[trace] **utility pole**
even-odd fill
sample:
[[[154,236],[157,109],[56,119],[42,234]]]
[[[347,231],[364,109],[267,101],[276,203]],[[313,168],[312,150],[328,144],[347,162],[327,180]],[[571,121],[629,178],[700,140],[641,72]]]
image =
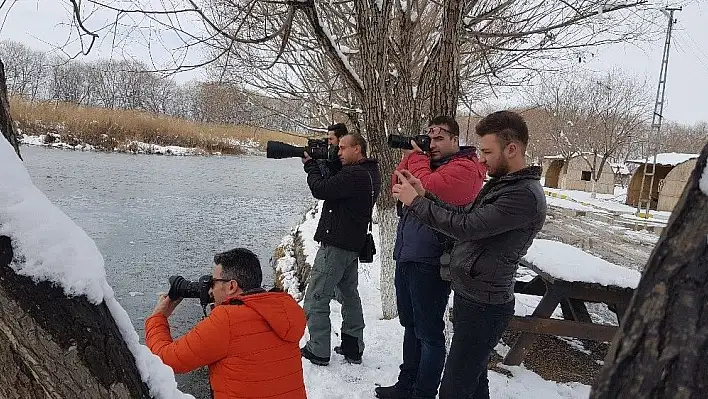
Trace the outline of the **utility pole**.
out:
[[[653,161],[649,165],[649,154],[645,154],[645,160],[642,179],[637,204],[637,216],[642,216],[641,209],[644,204],[645,209],[644,218],[649,218],[652,199],[652,192],[654,188],[657,156],[660,138],[661,127],[662,123],[666,81],[672,30],[675,22],[673,15],[675,11],[681,11],[682,7],[671,8],[667,7],[661,10],[664,14],[668,16],[668,23],[658,85],[655,105],[652,120],[651,130],[647,142],[647,150],[653,151]],[[645,190],[646,178],[649,178],[648,190]]]

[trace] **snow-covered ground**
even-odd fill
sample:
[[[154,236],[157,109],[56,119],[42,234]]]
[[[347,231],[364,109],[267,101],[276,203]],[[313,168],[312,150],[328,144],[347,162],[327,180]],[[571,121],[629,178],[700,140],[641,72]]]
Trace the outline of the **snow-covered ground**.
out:
[[[366,326],[364,333],[366,347],[362,365],[348,365],[341,356],[332,353],[330,365],[326,367],[315,366],[308,361],[303,362],[308,397],[314,399],[374,398],[374,388],[378,385],[389,385],[395,383],[401,362],[403,329],[397,319],[383,321],[381,307],[379,278],[381,265],[378,253],[371,264],[359,264],[359,288],[363,307]],[[588,398],[590,386],[577,383],[559,383],[545,380],[535,373],[522,366],[512,367],[502,366],[514,375],[509,377],[493,371],[489,372],[491,398],[537,398],[541,399],[564,398]],[[312,240],[318,222],[320,205],[317,210],[310,213],[302,224],[297,227],[303,239],[308,263],[312,264],[319,245]],[[341,323],[341,305],[335,301],[331,301],[332,343],[336,346],[340,341],[339,334]],[[526,295],[518,295],[516,306],[516,313],[522,315],[529,314],[537,305],[539,298]],[[286,281],[292,285],[284,287],[290,292],[301,298],[301,294],[297,288],[297,280],[292,278],[293,274]],[[294,265],[294,259],[287,260],[287,250],[286,257],[276,261],[282,272],[287,272],[287,265]],[[378,225],[374,224],[373,232],[378,248],[379,238]],[[502,344],[496,347],[502,355],[509,349]],[[301,343],[304,345],[308,337],[307,332]]]
[[[614,194],[597,194],[596,198],[592,198],[592,194],[588,192],[576,190],[568,190],[543,187],[546,193],[548,205],[575,210],[599,213],[609,213],[622,216],[623,218],[646,222],[647,219],[636,216],[636,207],[630,206],[625,204],[627,188],[615,187]],[[651,211],[649,221],[663,225],[665,225],[670,216],[671,212],[659,211]]]

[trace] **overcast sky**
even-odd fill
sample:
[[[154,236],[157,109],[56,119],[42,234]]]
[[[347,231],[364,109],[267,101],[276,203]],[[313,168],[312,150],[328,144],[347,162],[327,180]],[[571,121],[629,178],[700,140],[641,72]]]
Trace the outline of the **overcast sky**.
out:
[[[671,5],[683,5],[683,10],[675,14],[677,21],[673,37],[669,64],[664,115],[666,119],[687,123],[693,123],[703,120],[708,121],[708,108],[706,99],[708,95],[708,0],[678,0]],[[71,19],[67,1],[51,0],[16,0],[0,30],[0,39],[9,39],[21,42],[37,50],[49,51],[64,44],[69,36],[69,28],[65,23]],[[652,94],[656,92],[664,42],[662,38],[654,42],[641,45],[613,45],[594,51],[595,55],[583,67],[601,71],[617,67],[641,80],[648,79]],[[131,40],[114,49],[111,45],[114,37],[102,35],[99,45],[84,59],[109,58],[135,58],[151,64],[150,53],[155,67],[161,67],[172,55],[181,55],[181,51],[165,51],[163,46],[158,44],[149,49],[143,44],[154,40]],[[110,18],[108,14],[97,13],[89,20],[87,28],[96,29]],[[202,77],[202,71],[193,71],[177,75],[176,80],[183,81]],[[194,52],[187,55],[187,62],[198,62],[200,54]],[[124,18],[121,23],[130,24],[137,21]],[[1,16],[5,16],[8,7],[5,5]],[[505,98],[497,101],[503,103],[510,101]],[[168,38],[168,42],[179,43]],[[159,32],[153,32],[157,38]],[[9,0],[6,4],[14,2]]]

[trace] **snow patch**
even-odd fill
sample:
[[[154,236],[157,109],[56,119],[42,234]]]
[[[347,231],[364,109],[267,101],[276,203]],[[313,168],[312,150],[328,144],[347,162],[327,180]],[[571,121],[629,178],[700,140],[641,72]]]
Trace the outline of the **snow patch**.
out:
[[[596,283],[608,286],[615,286],[625,288],[636,288],[642,275],[638,271],[619,266],[585,252],[570,245],[555,241],[540,239],[535,239],[524,259],[549,275],[571,282],[579,282]]]

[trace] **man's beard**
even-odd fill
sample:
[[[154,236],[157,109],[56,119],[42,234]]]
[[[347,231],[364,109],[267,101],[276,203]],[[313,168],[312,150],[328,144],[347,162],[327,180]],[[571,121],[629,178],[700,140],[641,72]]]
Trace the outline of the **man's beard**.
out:
[[[507,175],[509,172],[509,167],[508,160],[504,158],[502,158],[498,167],[491,173],[489,173],[490,177],[494,178],[498,178]]]

